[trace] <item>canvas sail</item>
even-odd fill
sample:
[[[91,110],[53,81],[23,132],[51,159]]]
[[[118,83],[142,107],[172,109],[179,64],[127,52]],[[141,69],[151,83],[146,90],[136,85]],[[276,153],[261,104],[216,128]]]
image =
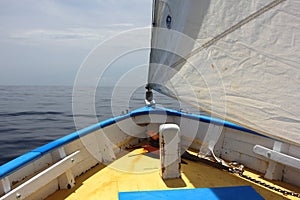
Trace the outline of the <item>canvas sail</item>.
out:
[[[296,144],[300,145],[300,11],[300,2],[295,0],[224,1],[213,0],[154,0],[154,10],[148,83],[151,88],[165,94],[173,97],[225,119],[244,126],[258,132],[283,140],[288,140]]]

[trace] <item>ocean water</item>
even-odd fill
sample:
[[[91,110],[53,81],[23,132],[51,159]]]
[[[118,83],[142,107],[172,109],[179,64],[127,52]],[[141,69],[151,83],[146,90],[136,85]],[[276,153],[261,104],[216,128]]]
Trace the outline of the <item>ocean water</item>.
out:
[[[29,151],[73,132],[88,125],[91,125],[95,118],[94,114],[90,114],[88,109],[83,109],[76,113],[76,117],[85,123],[77,123],[75,127],[74,118],[74,114],[72,110],[73,103],[72,94],[73,88],[68,86],[0,86],[0,165],[1,165]],[[96,91],[94,107],[96,113],[96,120],[100,121],[132,110],[144,106],[144,99],[145,91],[144,87],[137,88],[134,92],[128,93],[129,89],[125,88],[118,92],[115,98],[112,87],[102,87]],[[181,105],[176,101],[168,97],[155,93],[156,102],[165,107],[173,109],[180,109]],[[79,92],[83,97],[91,93],[90,88],[80,88]]]

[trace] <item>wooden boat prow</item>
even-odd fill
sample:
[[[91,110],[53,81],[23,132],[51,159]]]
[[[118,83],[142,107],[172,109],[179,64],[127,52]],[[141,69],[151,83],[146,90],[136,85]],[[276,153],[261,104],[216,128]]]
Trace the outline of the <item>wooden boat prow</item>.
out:
[[[119,192],[174,190],[192,188],[214,188],[238,186],[250,186],[265,199],[296,199],[300,191],[300,168],[290,166],[299,160],[295,154],[300,151],[299,147],[284,141],[278,141],[253,132],[242,127],[206,116],[199,116],[162,108],[144,107],[122,116],[110,119],[76,132],[32,151],[0,167],[1,187],[1,199],[82,199],[118,199]],[[181,145],[186,148],[189,153],[197,158],[197,153],[202,146],[208,126],[218,127],[222,129],[221,135],[218,139],[214,148],[214,155],[226,161],[236,161],[243,164],[246,169],[243,177],[235,173],[211,166],[206,163],[193,161],[183,158],[180,171],[181,177],[176,179],[163,180],[160,174],[160,160],[158,155],[154,156],[143,148],[139,148],[129,151],[125,148],[131,145],[136,145],[145,139],[145,131],[149,128],[154,129],[165,123],[179,124],[181,131]],[[272,150],[274,145],[279,143],[289,146],[288,151],[280,152],[285,163],[280,160],[274,161],[273,155],[277,155],[278,150]],[[270,149],[266,157],[255,152],[256,145]],[[273,180],[264,178],[266,174],[273,172]],[[194,126],[198,126],[197,133],[193,135]],[[249,180],[247,176],[252,177],[253,181]],[[256,183],[258,179],[261,183]]]

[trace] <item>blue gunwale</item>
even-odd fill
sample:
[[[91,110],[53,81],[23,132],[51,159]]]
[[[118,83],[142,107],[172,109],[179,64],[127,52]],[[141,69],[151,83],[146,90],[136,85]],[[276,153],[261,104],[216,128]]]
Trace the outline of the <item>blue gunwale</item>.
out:
[[[268,138],[270,138],[266,136],[258,133],[241,126],[232,123],[227,121],[211,117],[200,115],[185,113],[178,111],[170,109],[155,107],[142,107],[124,115],[111,118],[77,131],[56,140],[37,148],[30,151],[0,166],[0,179],[4,178],[14,172],[18,169],[24,166],[41,157],[49,152],[73,141],[78,139],[83,136],[105,127],[109,126],[123,120],[129,118],[143,115],[154,114],[174,116],[183,117],[195,120],[198,120],[205,123],[210,123],[234,129]]]

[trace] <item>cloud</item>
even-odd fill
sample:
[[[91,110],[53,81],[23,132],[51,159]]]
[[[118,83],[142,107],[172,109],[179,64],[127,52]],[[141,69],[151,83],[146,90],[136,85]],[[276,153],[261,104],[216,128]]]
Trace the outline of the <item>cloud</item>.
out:
[[[139,0],[95,0],[84,2],[77,0],[67,1],[51,0],[39,1],[27,0],[27,3],[18,2],[14,0],[5,0],[0,2],[0,22],[2,29],[0,32],[0,40],[6,42],[35,44],[39,42],[43,42],[52,41],[57,42],[86,40],[98,42],[102,41],[107,38],[120,32],[133,28],[141,27],[150,24],[150,0],[143,2]],[[149,15],[144,14],[149,11]]]
[[[86,46],[91,48],[101,42],[113,36],[127,31],[136,29],[135,25],[128,23],[118,24],[112,24],[98,28],[79,28],[57,29],[43,29],[17,30],[3,34],[0,34],[0,41],[5,42],[23,45],[48,45],[52,46],[57,44],[61,45],[65,44],[69,46]],[[135,36],[136,39],[141,36]],[[144,28],[150,28],[146,26],[145,26]]]
[[[95,32],[95,30],[83,30],[77,29],[61,30],[41,29],[36,29],[32,30],[21,32],[14,33],[9,36],[10,39],[25,40],[34,40],[38,41],[43,40],[80,40],[84,39],[93,40],[98,40],[101,38],[100,34]]]
[[[119,33],[127,30],[146,26],[151,24],[151,0],[142,1],[140,0],[93,0],[89,1],[73,0],[45,0],[41,1],[31,0],[17,1],[19,0],[0,0],[0,22],[1,26],[0,35],[0,84],[26,84],[32,81],[32,84],[51,83],[59,84],[73,81],[69,74],[74,75],[78,67],[90,51],[92,49],[100,43]],[[114,52],[120,48],[126,48],[128,42],[137,43],[144,39],[148,41],[148,36],[136,35],[132,41],[127,38],[123,40],[112,44],[106,48],[104,54]],[[66,79],[63,83],[54,76],[49,76],[59,72]],[[128,64],[130,67],[130,58]]]
[[[119,24],[114,24],[106,25],[109,27],[134,27],[134,24],[126,23],[117,23]]]

